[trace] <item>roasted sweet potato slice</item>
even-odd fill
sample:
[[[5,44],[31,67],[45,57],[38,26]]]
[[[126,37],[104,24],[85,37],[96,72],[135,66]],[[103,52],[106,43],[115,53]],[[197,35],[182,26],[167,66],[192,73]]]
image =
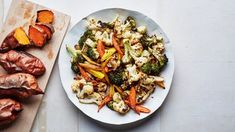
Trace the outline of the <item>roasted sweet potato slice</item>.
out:
[[[21,27],[20,27],[16,29],[14,33],[14,37],[15,37],[19,44],[24,45],[29,45],[30,43],[30,41],[23,28]]]
[[[54,17],[54,13],[52,11],[48,10],[41,10],[37,11],[37,17],[36,22],[45,23],[49,23],[49,24],[53,23]]]
[[[4,75],[0,76],[0,97],[13,97],[19,99],[24,99],[28,98],[33,95],[43,94],[43,92],[40,88],[35,77],[29,74],[23,73],[17,73],[9,75]]]
[[[29,28],[29,37],[32,42],[33,42],[36,47],[43,47],[45,44],[47,39],[47,35],[45,31],[41,28],[38,26],[34,25],[30,25]]]
[[[20,28],[17,28],[7,35],[7,36],[4,40],[0,47],[0,52],[5,52],[10,50],[13,49],[19,48],[25,46],[30,45],[30,43],[29,39],[24,30],[22,27],[18,27]]]
[[[36,27],[37,26],[44,30],[44,31],[47,35],[47,40],[50,40],[51,39],[54,32],[54,29],[52,25],[50,24],[36,23]]]
[[[0,126],[8,124],[12,122],[17,118],[19,113],[23,110],[23,106],[18,102],[14,100],[9,98],[4,98],[6,99],[0,99]]]
[[[9,73],[16,73],[21,72],[28,73],[35,76],[39,76],[45,73],[46,69],[42,61],[36,57],[26,52],[22,51],[19,51],[11,50],[5,53],[0,53],[0,65]]]

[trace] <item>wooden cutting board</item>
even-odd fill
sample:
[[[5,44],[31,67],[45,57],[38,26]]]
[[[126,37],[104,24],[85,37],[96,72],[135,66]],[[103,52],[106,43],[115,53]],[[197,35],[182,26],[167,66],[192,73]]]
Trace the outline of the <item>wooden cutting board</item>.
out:
[[[32,48],[25,50],[39,58],[43,62],[46,67],[46,73],[42,76],[38,78],[39,85],[46,93],[46,88],[50,75],[58,53],[62,42],[68,27],[70,20],[70,16],[64,14],[54,10],[50,8],[54,13],[55,17],[53,25],[55,29],[55,33],[53,34],[53,38],[44,47],[40,49],[36,48]],[[36,17],[36,12],[43,9],[49,9],[43,6],[27,1],[23,0],[13,0],[9,10],[8,15],[4,24],[3,25],[0,36],[0,45],[5,37],[12,31],[17,27],[22,26],[28,34],[28,27],[30,24],[34,24]],[[7,127],[0,131],[15,132],[26,132],[30,131],[35,117],[36,117],[37,112],[42,100],[43,96],[39,95],[40,96],[34,96],[23,102],[24,110],[20,114],[17,120]],[[0,67],[0,75],[7,73]]]

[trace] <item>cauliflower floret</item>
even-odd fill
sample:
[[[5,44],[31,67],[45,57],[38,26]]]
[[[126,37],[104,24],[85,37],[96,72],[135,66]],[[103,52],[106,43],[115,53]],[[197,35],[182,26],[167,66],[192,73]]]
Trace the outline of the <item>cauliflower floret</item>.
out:
[[[135,64],[139,67],[141,67],[143,64],[148,62],[149,61],[150,53],[146,50],[144,50],[141,55],[141,57],[135,58]]]
[[[139,72],[138,72],[136,68],[137,68],[136,65],[134,65],[128,64],[130,65],[126,65],[126,66],[128,73],[129,76],[128,81],[130,85],[132,82],[138,81],[141,77],[142,74]]]
[[[132,39],[135,40],[135,39],[139,40],[143,35],[138,32],[134,32],[133,34],[132,32]]]
[[[74,81],[71,86],[71,87],[73,91],[74,92],[79,93],[81,88],[86,84],[86,81],[83,77],[82,79]]]
[[[123,31],[122,37],[126,39],[129,38],[133,37],[132,36],[131,31],[125,31],[124,33]]]
[[[139,26],[137,29],[138,32],[142,34],[146,33],[147,29],[146,26]]]
[[[144,79],[142,82],[142,84],[146,85],[147,84],[151,84],[155,82],[162,82],[165,80],[161,77],[155,76],[148,76],[145,78]]]
[[[119,59],[118,58],[118,54],[117,53],[113,55],[109,62],[108,61],[107,67],[114,69],[113,70],[117,69],[118,65],[119,67],[121,63]]]
[[[95,39],[98,40],[102,40],[102,36],[103,38],[102,33],[101,31],[98,31],[92,34],[95,34]]]
[[[113,95],[113,101],[118,102],[120,102],[122,100],[121,95],[117,92],[116,91]]]
[[[114,110],[115,111],[117,111],[119,113],[124,114],[128,112],[129,110],[128,104],[127,106],[123,100],[122,101],[121,95],[117,92],[115,93],[114,93],[113,97],[113,101],[111,101],[108,103],[108,107]]]
[[[99,25],[96,19],[92,18],[90,19],[88,19],[88,29],[93,30],[99,28]]]
[[[102,35],[102,41],[105,42],[106,47],[107,46],[112,46],[113,45],[112,40],[113,32],[112,32],[109,34],[108,32],[104,31]]]
[[[140,56],[143,51],[143,47],[141,43],[137,43],[137,44],[131,46],[131,47],[134,51],[135,52],[135,56]]]
[[[83,98],[87,95],[91,95],[94,91],[93,86],[91,82],[87,82],[83,87],[80,93],[76,95],[78,95],[78,98]]]
[[[152,52],[157,52],[162,53],[165,49],[165,48],[163,43],[157,43],[156,45],[152,46],[152,48],[154,51]]]
[[[82,103],[89,104],[94,103],[98,105],[101,103],[102,99],[101,95],[95,92],[93,94],[89,95],[85,98],[84,99],[80,99],[78,100]]]
[[[86,44],[91,47],[93,48],[96,47],[96,42],[92,41],[90,38],[87,38],[86,42],[85,40],[85,44]]]
[[[105,92],[107,90],[107,86],[106,83],[100,82],[99,82],[97,86],[98,87],[97,91],[100,92]]]

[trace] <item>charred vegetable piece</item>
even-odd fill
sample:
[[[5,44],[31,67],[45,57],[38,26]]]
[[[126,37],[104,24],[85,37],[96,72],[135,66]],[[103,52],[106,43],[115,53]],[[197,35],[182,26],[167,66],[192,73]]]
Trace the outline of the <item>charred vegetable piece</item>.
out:
[[[85,43],[88,37],[89,38],[92,40],[94,40],[94,35],[92,34],[92,30],[88,30],[84,32],[84,33],[80,38],[78,42],[80,48],[82,49],[84,44],[85,44]]]
[[[52,25],[48,24],[37,23],[36,26],[37,26],[44,30],[44,31],[47,35],[47,40],[50,40],[52,38],[54,31],[54,29]]]
[[[43,47],[46,43],[47,38],[47,34],[43,29],[38,26],[34,25],[35,26],[31,25],[29,27],[29,36],[30,40],[34,43],[34,46],[39,47]]]
[[[11,50],[5,53],[0,54],[0,65],[9,73],[13,73],[22,72],[31,74],[36,76],[40,76],[40,75],[44,74],[44,73],[46,69],[43,63],[36,57],[28,53],[21,51],[17,51]]]
[[[13,31],[7,35],[7,36],[4,40],[0,47],[0,52],[6,52],[12,49],[14,49],[22,47],[26,45],[30,45],[30,42],[28,37],[23,29],[24,28],[18,27],[20,28],[17,28]]]
[[[22,105],[18,102],[14,100],[7,98],[5,99],[0,99],[0,126],[3,125],[9,124],[10,123],[14,121],[18,116],[18,115],[23,109]]]
[[[119,86],[122,84],[123,84],[124,80],[123,79],[123,73],[124,75],[123,70],[122,68],[118,68],[117,70],[109,72],[108,75],[109,79],[111,83],[116,85]]]
[[[37,17],[36,22],[45,23],[49,23],[49,24],[53,23],[54,17],[54,13],[52,11],[48,10],[41,10],[37,11]]]
[[[20,99],[24,99],[29,97],[33,95],[43,94],[43,92],[39,87],[37,81],[35,77],[29,74],[23,73],[17,73],[9,75],[4,75],[0,76],[0,96],[3,97],[14,97]]]

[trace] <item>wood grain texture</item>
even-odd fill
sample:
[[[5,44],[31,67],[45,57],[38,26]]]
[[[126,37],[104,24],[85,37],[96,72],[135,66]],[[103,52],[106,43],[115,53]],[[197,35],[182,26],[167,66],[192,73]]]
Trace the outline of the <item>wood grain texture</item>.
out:
[[[53,11],[55,15],[55,19],[53,25],[55,29],[55,33],[53,34],[53,38],[44,47],[40,49],[36,48],[32,48],[25,50],[28,52],[36,56],[41,59],[41,61],[45,64],[46,68],[46,71],[44,75],[38,78],[38,81],[41,88],[43,90],[46,92],[46,88],[50,75],[63,39],[68,27],[70,21],[70,17],[69,16],[56,11],[49,9]],[[36,12],[39,10],[44,9],[48,9],[48,8],[38,5],[28,1],[22,0],[13,0],[10,8],[5,22],[2,29],[0,37],[0,42],[2,42],[5,37],[6,37],[8,33],[15,29],[17,27],[21,26],[26,30],[24,31],[28,31],[28,27],[30,24],[34,24],[36,17]],[[9,126],[3,130],[2,131],[12,132],[19,131],[25,132],[30,131],[35,117],[42,100],[43,96],[39,95],[41,96],[35,96],[31,98],[24,102],[23,101],[24,109],[17,120]],[[1,67],[0,70],[0,74],[6,74],[6,73]]]

